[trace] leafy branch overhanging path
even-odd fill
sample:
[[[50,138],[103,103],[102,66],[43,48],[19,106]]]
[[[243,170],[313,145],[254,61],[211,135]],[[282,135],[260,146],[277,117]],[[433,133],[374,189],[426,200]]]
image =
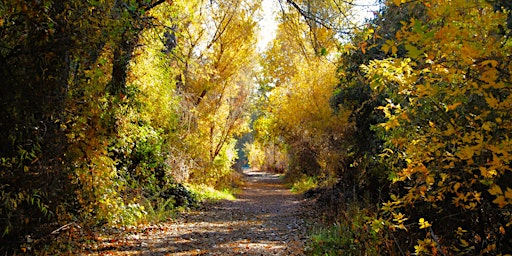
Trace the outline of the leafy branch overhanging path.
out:
[[[192,211],[173,221],[143,228],[122,234],[123,238],[105,238],[103,243],[90,255],[147,255],[299,255],[304,255],[303,249],[306,238],[305,224],[301,217],[302,200],[300,195],[291,193],[283,184],[278,175],[250,170],[245,170],[246,184],[236,200],[204,205],[201,209]]]

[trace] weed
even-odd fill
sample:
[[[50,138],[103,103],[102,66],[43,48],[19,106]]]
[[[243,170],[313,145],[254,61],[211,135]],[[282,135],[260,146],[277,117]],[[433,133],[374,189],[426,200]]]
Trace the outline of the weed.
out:
[[[368,223],[368,219],[375,214],[366,209],[362,209],[353,203],[347,207],[347,210],[343,211],[337,222],[326,227],[321,227],[312,231],[311,240],[308,250],[308,254],[313,255],[342,255],[353,256],[376,255],[381,255],[381,246],[383,239],[380,234],[373,231]]]
[[[291,184],[291,191],[295,193],[303,193],[311,189],[317,188],[318,186],[318,182],[316,178],[311,176],[306,176],[304,175],[299,179],[295,181]]]
[[[225,188],[221,190],[218,190],[211,186],[205,185],[204,184],[198,185],[189,184],[188,186],[187,184],[188,189],[193,193],[194,193],[199,201],[210,201],[231,200],[235,200],[235,198],[234,194],[236,194],[237,190],[238,189],[230,188]]]

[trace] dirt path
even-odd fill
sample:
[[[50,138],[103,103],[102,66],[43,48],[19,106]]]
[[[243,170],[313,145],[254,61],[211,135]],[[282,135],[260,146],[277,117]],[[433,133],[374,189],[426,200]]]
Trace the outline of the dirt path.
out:
[[[134,230],[123,238],[119,240],[109,241],[90,255],[304,255],[303,246],[305,238],[305,232],[304,223],[299,216],[301,211],[301,196],[292,194],[285,188],[277,175],[246,170],[244,174],[246,178],[246,185],[235,201],[225,201],[204,207],[200,210],[190,212],[174,221],[158,225],[146,227],[141,230]]]

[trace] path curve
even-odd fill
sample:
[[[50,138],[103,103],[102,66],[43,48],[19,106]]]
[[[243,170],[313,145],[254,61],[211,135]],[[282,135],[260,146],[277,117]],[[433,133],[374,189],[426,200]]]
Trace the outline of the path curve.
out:
[[[206,206],[199,210],[192,211],[171,222],[146,227],[142,230],[136,231],[119,241],[124,246],[115,246],[115,244],[101,248],[91,255],[304,255],[303,247],[306,237],[305,224],[301,217],[301,196],[292,193],[286,189],[278,175],[250,170],[244,170],[246,180],[243,190],[234,201],[224,201]]]

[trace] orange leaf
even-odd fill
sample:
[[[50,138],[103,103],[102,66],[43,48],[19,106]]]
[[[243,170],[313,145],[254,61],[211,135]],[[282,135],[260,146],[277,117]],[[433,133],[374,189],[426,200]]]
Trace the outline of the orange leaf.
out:
[[[498,204],[499,207],[502,208],[506,205],[507,205],[507,203],[504,196],[498,196],[494,201],[493,199],[493,203]]]
[[[507,188],[506,192],[505,193],[505,198],[510,199],[512,199],[512,190],[511,188]]]
[[[500,186],[496,185],[492,186],[488,191],[491,195],[502,195],[503,193],[503,192]]]
[[[456,102],[456,103],[446,106],[446,112],[454,110],[463,103],[459,102]]]

